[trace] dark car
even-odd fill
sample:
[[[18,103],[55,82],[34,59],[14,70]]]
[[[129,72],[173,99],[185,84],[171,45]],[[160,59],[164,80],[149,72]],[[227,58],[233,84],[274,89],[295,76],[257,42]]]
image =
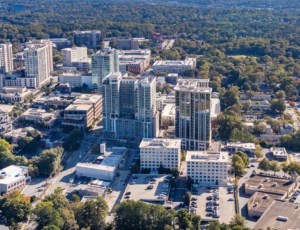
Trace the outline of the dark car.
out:
[[[205,199],[208,200],[212,200],[214,198],[211,196],[209,196]]]
[[[124,195],[128,195],[127,196],[131,195],[131,192],[128,192]]]

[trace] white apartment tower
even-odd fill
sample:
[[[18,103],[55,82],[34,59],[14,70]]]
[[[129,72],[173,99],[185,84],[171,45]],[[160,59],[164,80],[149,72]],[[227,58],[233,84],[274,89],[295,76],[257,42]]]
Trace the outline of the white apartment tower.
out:
[[[186,159],[187,165],[187,176],[191,178],[195,184],[206,185],[210,185],[223,186],[227,185],[228,167],[229,160],[228,157],[228,152],[216,152],[194,151],[187,151]]]
[[[180,159],[181,143],[181,139],[166,139],[148,138],[144,138],[141,143],[139,147],[140,147],[140,161],[141,169],[146,169],[157,170],[161,166],[168,169],[178,169],[179,171],[180,165]]]
[[[66,48],[61,50],[63,63],[64,66],[72,66],[72,62],[78,62],[83,60],[87,58],[88,58],[87,49],[86,47],[73,47],[71,48]]]
[[[10,43],[2,43],[4,44],[0,44],[0,73],[5,74],[13,71],[13,57],[12,44]]]
[[[26,82],[25,86],[29,88],[39,88],[50,79],[50,74],[53,70],[52,42],[49,40],[34,40],[26,43],[26,48],[24,49],[25,69],[25,74]]]

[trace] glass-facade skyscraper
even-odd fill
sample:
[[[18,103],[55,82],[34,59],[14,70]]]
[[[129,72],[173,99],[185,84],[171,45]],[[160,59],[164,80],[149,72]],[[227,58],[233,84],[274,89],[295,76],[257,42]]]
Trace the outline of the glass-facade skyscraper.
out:
[[[102,80],[108,75],[112,73],[116,73],[119,72],[119,68],[118,51],[109,47],[106,47],[92,56],[92,81],[95,89],[99,89],[101,88]]]
[[[176,97],[175,101],[176,107],[175,134],[176,138],[182,138],[182,148],[188,150],[204,150],[208,149],[211,143],[211,94],[212,90],[209,86],[209,79],[180,79],[175,87]]]

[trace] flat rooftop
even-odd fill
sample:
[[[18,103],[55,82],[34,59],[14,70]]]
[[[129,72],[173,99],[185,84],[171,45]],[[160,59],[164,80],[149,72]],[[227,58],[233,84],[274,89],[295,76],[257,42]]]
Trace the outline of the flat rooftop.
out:
[[[224,162],[228,162],[228,152],[222,152],[224,151],[219,152],[215,152],[199,151],[187,151],[186,157],[186,161],[189,162]]]
[[[124,193],[131,192],[130,196],[130,200],[139,201],[150,202],[154,202],[162,201],[167,200],[159,197],[160,194],[168,194],[169,192],[169,180],[167,175],[161,175],[141,174],[135,174],[137,175],[133,175],[131,180],[128,185]],[[154,187],[152,189],[148,189],[146,188],[151,185]],[[151,178],[154,181],[150,182]],[[123,199],[121,200],[124,200],[124,196]]]
[[[106,165],[99,164],[89,163],[77,163],[76,167],[84,168],[89,169],[100,170],[111,171],[115,171],[115,167]]]
[[[273,147],[269,150],[272,152],[273,156],[286,156],[288,155],[286,149],[282,147]]]
[[[92,107],[94,105],[90,104],[74,104],[70,105],[64,110],[69,111],[89,111]]]
[[[176,108],[175,104],[166,104],[162,111],[162,115],[160,116],[165,117],[174,117],[175,119]]]
[[[257,222],[255,226],[255,229],[268,229],[266,228],[275,229],[285,230],[290,229],[299,229],[300,227],[300,208],[299,204],[290,203],[290,202],[273,201],[273,202],[267,209]]]
[[[21,166],[12,165],[5,168],[0,171],[0,184],[9,184],[19,179],[19,178],[24,176],[24,174],[28,172],[28,167],[22,166]]]
[[[1,104],[0,105],[0,111],[8,113],[11,112],[14,106],[13,105]]]
[[[162,65],[169,66],[185,66],[189,65],[193,66],[194,64],[192,63],[196,62],[196,58],[187,58],[184,60],[162,60],[154,61],[156,62],[152,65],[155,66],[161,66],[159,65],[164,66]]]
[[[243,148],[252,149],[256,149],[255,143],[242,143],[234,142],[230,142],[225,146],[230,147],[236,147]]]
[[[165,148],[180,148],[181,146],[181,139],[168,139],[150,138],[144,138],[140,144],[139,148],[152,148],[156,149]]]
[[[283,196],[278,194],[267,193],[261,192],[255,192],[251,197],[248,202],[247,205],[248,205],[248,209],[252,209],[251,210],[263,213],[272,203],[275,199],[280,200],[284,199],[283,198]]]
[[[282,195],[286,194],[291,186],[293,186],[294,182],[292,182],[288,179],[286,178],[272,177],[268,177],[260,175],[256,175],[254,176],[249,178],[245,183],[245,188],[262,192]]]
[[[209,79],[179,79],[176,86],[174,87],[175,91],[179,91],[194,92],[210,93],[212,92],[212,88],[209,88]]]

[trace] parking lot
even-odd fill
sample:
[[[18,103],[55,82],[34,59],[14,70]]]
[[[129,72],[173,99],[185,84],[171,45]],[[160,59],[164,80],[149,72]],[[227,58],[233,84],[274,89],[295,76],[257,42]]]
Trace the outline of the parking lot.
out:
[[[140,174],[138,175],[133,175],[125,191],[122,201],[125,200],[132,200],[136,201],[140,200],[146,202],[153,202],[164,203],[164,201],[168,199],[169,189],[169,181],[166,175],[150,175]]]
[[[194,206],[195,208],[191,207],[191,211],[193,211],[200,215],[202,220],[207,221],[218,220],[222,223],[229,223],[231,219],[235,216],[235,209],[234,194],[227,191],[227,187],[222,187],[214,189],[209,189],[203,187],[197,188],[197,192],[193,193],[191,202],[191,206]]]

